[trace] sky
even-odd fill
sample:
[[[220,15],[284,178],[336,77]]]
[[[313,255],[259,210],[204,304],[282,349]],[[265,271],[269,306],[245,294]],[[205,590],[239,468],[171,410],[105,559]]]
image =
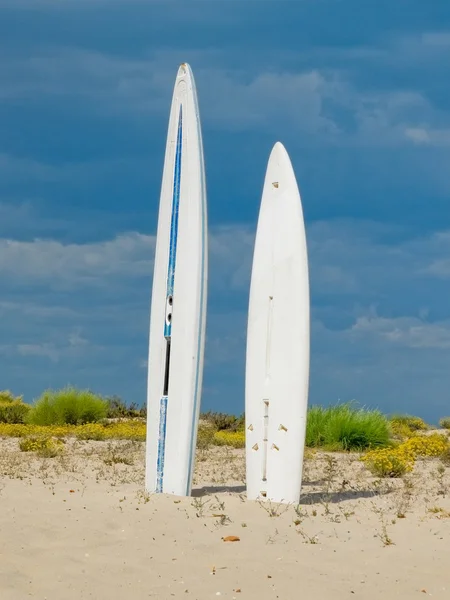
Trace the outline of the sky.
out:
[[[190,63],[196,80],[202,125],[208,194],[209,250],[208,307],[202,409],[241,413],[244,408],[246,322],[253,244],[266,165],[273,144],[280,140],[289,152],[299,184],[305,219],[311,286],[311,370],[309,403],[326,405],[351,400],[382,411],[415,413],[434,423],[450,412],[450,6],[447,0],[285,0],[0,0],[0,386],[33,401],[43,390],[71,384],[140,404],[146,399],[149,312],[158,207],[169,112],[176,72],[181,61]]]

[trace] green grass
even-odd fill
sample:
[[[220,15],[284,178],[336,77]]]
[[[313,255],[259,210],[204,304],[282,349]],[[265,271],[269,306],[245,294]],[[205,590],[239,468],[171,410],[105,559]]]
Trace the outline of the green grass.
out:
[[[360,409],[353,407],[352,403],[345,403],[325,408],[318,406],[313,406],[308,410],[306,436],[306,447],[320,447],[332,450],[353,450],[360,451],[371,448],[384,447],[390,445],[391,433],[390,425],[387,417],[377,410]]]
[[[26,418],[26,422],[35,425],[73,425],[97,422],[107,417],[108,409],[108,404],[106,400],[99,396],[88,390],[79,390],[69,387],[59,390],[48,390],[43,393],[41,397],[37,400]]]

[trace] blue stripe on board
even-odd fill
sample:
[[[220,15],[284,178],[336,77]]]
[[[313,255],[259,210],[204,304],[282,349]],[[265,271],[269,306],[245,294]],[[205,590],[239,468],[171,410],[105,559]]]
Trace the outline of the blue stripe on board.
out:
[[[177,244],[178,238],[178,223],[180,192],[181,168],[182,140],[182,106],[180,105],[174,172],[173,197],[171,219],[169,249],[169,255],[167,281],[166,292],[166,308],[168,302],[169,296],[173,296]],[[158,445],[157,466],[157,480],[156,491],[160,493],[163,491],[164,465],[166,437],[168,396],[162,396],[160,402],[160,415]],[[169,341],[171,337],[172,322],[166,320],[164,327],[164,336]]]
[[[173,295],[176,260],[177,243],[178,239],[178,223],[179,211],[180,191],[181,169],[182,139],[182,106],[180,106],[177,139],[174,173],[173,195],[171,219],[170,231],[169,254],[166,293],[166,299]],[[164,334],[167,339],[171,334],[171,322],[165,322]]]
[[[164,464],[165,452],[166,425],[167,423],[167,410],[168,398],[167,396],[163,396],[160,401],[159,435],[158,440],[158,447],[157,470],[156,492],[161,493],[163,489]]]
[[[197,414],[200,397],[199,391],[200,349],[202,338],[202,326],[204,307],[204,296],[205,292],[204,277],[205,250],[206,238],[205,233],[206,211],[206,194],[205,175],[203,169],[202,176],[202,186],[201,190],[203,207],[202,208],[203,212],[202,217],[202,245],[201,268],[200,312],[199,319],[200,326],[199,331],[197,347],[197,364],[194,394],[194,405],[192,417],[191,432],[191,446],[189,458],[188,475],[186,495],[189,495],[192,486],[193,466],[195,453],[196,427]],[[203,148],[198,107],[196,105],[197,115],[197,123],[198,137],[200,141],[200,154],[203,158]]]

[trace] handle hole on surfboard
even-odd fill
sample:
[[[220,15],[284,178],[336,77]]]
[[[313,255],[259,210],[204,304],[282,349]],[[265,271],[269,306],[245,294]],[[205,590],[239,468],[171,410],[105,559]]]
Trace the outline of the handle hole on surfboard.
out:
[[[169,306],[172,306],[173,302],[173,297],[171,296],[168,297],[168,302]]]
[[[170,323],[172,319],[172,313],[168,313],[167,318],[168,323]]]

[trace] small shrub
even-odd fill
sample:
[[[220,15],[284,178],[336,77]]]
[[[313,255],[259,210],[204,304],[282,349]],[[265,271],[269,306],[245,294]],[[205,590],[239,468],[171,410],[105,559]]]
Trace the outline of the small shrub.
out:
[[[0,403],[15,402],[21,402],[22,400],[22,396],[14,396],[14,394],[8,390],[0,390]]]
[[[213,444],[220,446],[230,446],[234,448],[245,448],[245,431],[230,431],[222,430],[215,432],[213,439]]]
[[[422,457],[440,457],[443,462],[445,462],[447,454],[450,454],[450,445],[448,440],[445,436],[438,434],[433,434],[429,435],[418,435],[411,437],[394,448],[388,449],[378,449],[366,453],[361,459],[373,474],[380,477],[400,477],[405,473],[412,470],[416,459]]]
[[[417,431],[414,431],[409,428],[407,424],[399,422],[394,422],[390,421],[392,435],[394,439],[402,441],[414,435],[417,435]]]
[[[245,427],[245,415],[243,414],[238,417],[234,415],[224,413],[214,412],[209,411],[200,415],[200,419],[208,423],[213,426],[216,431],[226,430],[235,431],[243,431]]]
[[[449,448],[449,442],[447,437],[436,433],[431,435],[421,436],[415,436],[410,438],[400,446],[404,448],[415,457],[437,457],[443,454]]]
[[[216,432],[212,426],[208,424],[204,425],[199,425],[198,429],[197,438],[197,448],[201,450],[206,450],[210,448],[214,441],[214,437]]]
[[[41,457],[50,458],[57,456],[61,451],[63,447],[63,443],[60,439],[56,439],[48,436],[44,436],[30,436],[20,439],[19,446],[20,450],[24,452],[34,452]]]
[[[450,446],[440,455],[440,459],[442,463],[446,466],[450,467]]]
[[[450,417],[444,417],[440,419],[439,424],[439,425],[441,428],[450,430]]]
[[[384,478],[388,477],[393,478],[401,477],[408,472],[412,471],[414,466],[414,457],[410,454],[399,447],[393,448],[377,449],[366,453],[361,459],[369,470],[374,476]]]
[[[26,418],[28,414],[31,409],[30,405],[26,404],[20,400],[4,401],[0,401],[0,423],[6,423],[15,424],[24,423]]]
[[[107,402],[99,396],[87,390],[77,390],[71,387],[67,387],[58,391],[48,390],[39,398],[28,415],[27,421],[32,424],[41,425],[59,425],[68,424],[73,425],[97,422],[105,418],[107,414],[108,406]]]
[[[105,454],[103,460],[106,465],[111,466],[118,464],[132,465],[134,464],[133,451],[133,447],[122,447],[124,446],[117,447],[110,443],[109,443]]]
[[[399,437],[409,437],[421,431],[425,431],[429,429],[429,427],[424,420],[419,417],[403,414],[398,414],[390,416],[390,421],[393,433]]]
[[[24,397],[20,396],[14,396],[12,392],[8,390],[0,390],[0,403],[11,403],[17,401],[22,401]]]
[[[108,407],[107,412],[107,418],[111,419],[128,418],[134,418],[141,417],[145,416],[145,412],[143,408],[139,408],[136,403],[132,403],[128,406],[119,396],[112,396],[105,399],[107,403]]]

